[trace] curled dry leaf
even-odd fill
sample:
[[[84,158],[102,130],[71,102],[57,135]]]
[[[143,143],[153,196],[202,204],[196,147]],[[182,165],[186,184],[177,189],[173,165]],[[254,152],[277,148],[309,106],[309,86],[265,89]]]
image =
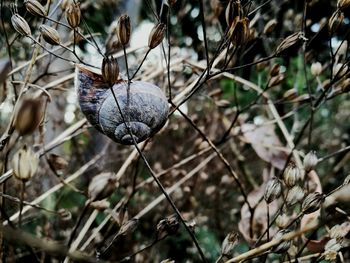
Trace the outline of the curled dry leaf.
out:
[[[267,125],[257,126],[253,124],[244,124],[240,126],[243,133],[244,138],[250,143],[257,154],[261,159],[271,164],[275,167],[281,170],[284,168],[288,155],[285,151],[281,150],[282,144],[277,136],[275,132],[275,125]]]

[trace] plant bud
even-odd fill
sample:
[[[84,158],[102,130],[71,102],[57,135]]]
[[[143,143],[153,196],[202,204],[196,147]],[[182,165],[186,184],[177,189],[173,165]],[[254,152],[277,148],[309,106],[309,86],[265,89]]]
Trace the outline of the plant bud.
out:
[[[76,3],[72,2],[70,3],[69,3],[65,10],[66,19],[68,23],[72,28],[76,28],[78,27],[80,23],[81,17],[80,3],[78,2]]]
[[[270,70],[269,75],[271,76],[269,77],[273,77],[276,76],[280,74],[280,65],[278,64],[274,64]]]
[[[330,18],[328,24],[328,28],[330,33],[333,34],[336,32],[342,23],[344,19],[344,13],[338,10],[334,12]]]
[[[276,218],[276,222],[275,220],[277,226],[281,229],[283,229],[288,225],[289,221],[289,216],[285,214],[281,214]]]
[[[117,28],[117,35],[120,43],[124,46],[126,46],[129,42],[131,33],[131,29],[130,18],[126,13],[125,15],[123,15],[119,18]]]
[[[337,8],[340,8],[338,9],[343,10],[349,7],[350,5],[350,0],[338,0],[337,4]]]
[[[123,224],[120,228],[118,232],[118,235],[126,235],[135,231],[138,225],[139,220],[136,218],[131,218],[133,219],[129,220]]]
[[[281,54],[285,51],[286,51],[293,46],[294,46],[300,43],[301,35],[300,37],[300,32],[297,32],[287,37],[277,46],[276,51],[276,55],[280,55]]]
[[[21,149],[15,153],[12,159],[12,164],[13,174],[16,178],[25,182],[32,178],[37,170],[39,162],[39,158],[37,154],[36,154],[29,148],[25,145],[24,145],[22,149]]]
[[[179,221],[177,215],[174,214],[170,216],[165,218],[165,219],[160,220],[156,227],[157,231],[157,235],[158,239],[160,239],[168,235],[172,235],[176,234],[179,228]]]
[[[88,193],[90,201],[93,202],[98,200],[102,200],[110,196],[115,190],[118,185],[115,175],[112,173],[101,173],[93,178],[89,185],[88,189]]]
[[[264,28],[263,33],[267,35],[272,33],[273,32],[275,28],[278,23],[276,19],[271,19],[273,20],[268,21]]]
[[[118,82],[119,74],[119,68],[118,63],[116,58],[113,58],[113,56],[109,57],[110,58],[107,57],[103,58],[102,67],[102,76],[105,82],[109,83],[111,86]]]
[[[234,232],[230,232],[225,238],[222,244],[221,249],[221,255],[229,257],[231,257],[233,253],[233,251],[237,244],[238,238],[238,234]]]
[[[279,244],[272,248],[272,251],[275,253],[285,253],[290,247],[292,243],[292,241],[290,240],[285,240],[287,241],[283,241]],[[286,234],[290,232],[288,229],[283,229],[279,231],[278,231],[273,238],[275,241],[275,239],[279,239],[281,238]]]
[[[32,14],[32,15],[41,17],[45,17],[46,14],[45,9],[41,4],[39,1],[35,0],[28,0],[26,1],[25,2],[25,6],[27,11]]]
[[[318,162],[318,157],[317,159],[316,152],[314,151],[310,151],[304,158],[303,163],[304,169],[307,173],[314,169]]]
[[[283,179],[286,185],[291,188],[292,187],[296,185],[297,181],[299,181],[301,178],[301,173],[298,167],[292,162],[290,162],[285,170],[283,174]]]
[[[225,11],[225,16],[226,22],[228,27],[231,27],[232,23],[234,22],[236,18],[240,19],[242,17],[243,13],[241,5],[240,0],[231,0],[228,4]]]
[[[282,185],[280,181],[275,177],[272,177],[267,183],[265,188],[264,197],[265,200],[268,204],[280,197],[280,196],[282,192]]]
[[[166,28],[166,25],[163,23],[158,23],[158,24],[154,26],[150,33],[149,38],[148,45],[150,49],[153,49],[159,45],[163,40]]]
[[[248,41],[250,33],[249,26],[249,20],[248,18],[244,18],[239,20],[237,20],[238,16],[234,22],[232,23],[230,28],[229,33],[228,33],[232,43],[235,46],[239,46],[243,45]]]
[[[31,30],[27,22],[24,18],[17,14],[13,14],[15,15],[12,15],[11,20],[12,25],[14,28],[20,35],[25,36],[30,36],[31,34]]]
[[[319,62],[314,62],[316,63],[312,63],[311,68],[311,74],[314,76],[319,76],[321,74],[322,70],[322,64]]]
[[[44,117],[44,105],[43,101],[39,98],[25,97],[21,102],[15,115],[14,126],[16,130],[21,136],[29,134],[35,131],[38,127],[42,121]]]
[[[309,214],[318,210],[319,209],[320,209],[322,202],[323,204],[324,199],[324,195],[320,193],[316,192],[308,195],[307,195],[302,204],[302,208],[301,209],[304,214]]]
[[[292,206],[299,202],[303,199],[305,194],[303,189],[299,186],[293,186],[288,192],[286,199],[286,203],[288,206]]]
[[[42,35],[44,40],[48,43],[52,45],[59,45],[60,43],[60,38],[59,34],[56,29],[53,28],[46,25],[41,25],[39,28],[40,31]]]

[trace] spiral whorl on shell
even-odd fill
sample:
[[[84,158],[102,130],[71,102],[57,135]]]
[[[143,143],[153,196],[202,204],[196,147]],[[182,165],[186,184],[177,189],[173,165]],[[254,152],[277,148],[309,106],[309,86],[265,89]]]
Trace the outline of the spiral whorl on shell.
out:
[[[169,108],[167,100],[160,88],[150,83],[141,81],[134,81],[130,83],[129,96],[128,95],[128,82],[122,80],[118,83],[114,84],[112,88],[119,105],[119,109],[109,85],[105,83],[100,73],[94,69],[81,65],[77,65],[77,70],[75,84],[77,88],[79,103],[82,111],[90,123],[97,129],[115,141],[122,144],[133,144],[131,133],[136,142],[140,142],[155,134],[163,127],[167,119]],[[128,124],[130,131],[127,127]]]

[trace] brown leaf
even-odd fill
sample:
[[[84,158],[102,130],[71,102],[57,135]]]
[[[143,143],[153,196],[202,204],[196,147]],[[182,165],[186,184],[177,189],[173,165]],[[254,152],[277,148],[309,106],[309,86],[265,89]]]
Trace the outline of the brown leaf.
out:
[[[267,125],[257,126],[253,124],[244,124],[240,126],[243,133],[244,138],[250,143],[257,154],[260,158],[269,163],[270,163],[275,167],[281,170],[284,168],[287,158],[288,154],[284,151],[279,148],[283,146],[276,134],[274,129],[275,129],[274,125]]]

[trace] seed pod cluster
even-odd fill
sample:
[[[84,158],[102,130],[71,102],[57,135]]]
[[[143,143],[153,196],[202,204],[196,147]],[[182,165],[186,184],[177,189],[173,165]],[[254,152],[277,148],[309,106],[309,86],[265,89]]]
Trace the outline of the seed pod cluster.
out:
[[[278,178],[274,177],[267,182],[265,189],[264,198],[265,200],[268,204],[280,197],[280,196],[282,193],[282,185]]]
[[[28,181],[29,180],[33,177],[37,170],[39,162],[39,158],[37,154],[33,152],[30,148],[25,145],[24,145],[20,150],[15,153],[12,159],[12,163],[13,175],[18,179],[24,182]]]
[[[286,185],[291,188],[292,187],[296,185],[297,183],[301,178],[301,173],[298,167],[292,162],[290,162],[285,170],[283,174],[283,179]]]
[[[306,196],[302,204],[302,212],[305,214],[309,214],[318,210],[321,206],[325,198],[323,194],[316,192],[314,193],[312,193]]]

